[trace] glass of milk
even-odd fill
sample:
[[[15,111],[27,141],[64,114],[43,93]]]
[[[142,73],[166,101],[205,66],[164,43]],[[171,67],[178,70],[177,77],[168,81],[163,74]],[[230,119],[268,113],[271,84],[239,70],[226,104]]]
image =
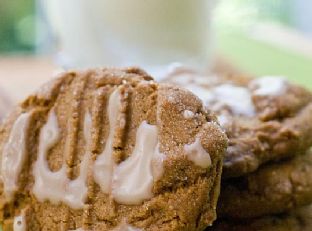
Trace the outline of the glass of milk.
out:
[[[215,0],[88,0],[40,0],[45,10],[57,40],[61,53],[62,66],[80,68],[102,66],[140,66],[155,75],[161,76],[163,71],[177,63],[196,68],[205,68],[209,63],[211,56],[211,47],[212,41],[210,19]]]

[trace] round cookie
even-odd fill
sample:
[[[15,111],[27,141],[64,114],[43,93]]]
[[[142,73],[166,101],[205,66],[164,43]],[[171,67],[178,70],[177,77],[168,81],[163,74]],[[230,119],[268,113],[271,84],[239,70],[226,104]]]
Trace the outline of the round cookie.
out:
[[[207,228],[206,231],[312,231],[312,206],[308,206],[296,210],[288,214],[284,214],[280,215],[263,217],[264,218],[252,219],[246,219],[242,221],[235,221],[225,220],[217,221],[215,225],[210,228]]]
[[[262,167],[257,171],[246,176],[234,179],[229,179],[222,182],[221,194],[219,200],[219,206],[218,213],[219,217],[244,218],[249,218],[260,217],[266,215],[277,214],[289,211],[295,208],[310,204],[312,203],[312,151],[309,151],[307,154],[279,163],[267,165]]]
[[[223,156],[227,143],[227,138],[217,123],[215,117],[204,109],[200,100],[190,92],[170,85],[156,83],[144,72],[138,69],[99,69],[80,72],[68,72],[44,86],[37,92],[25,100],[6,120],[0,130],[1,175],[0,194],[0,218],[4,231],[14,228],[21,230],[143,230],[149,231],[164,230],[188,230],[201,231],[216,219],[217,200],[219,195]]]
[[[284,79],[279,77],[264,77],[255,79],[251,78],[226,75],[200,74],[186,68],[180,68],[171,73],[164,81],[176,84],[190,90],[200,98],[208,108],[216,112],[220,123],[225,130],[229,140],[229,146],[225,156],[223,178],[238,177],[256,171],[261,165],[271,161],[276,161],[297,155],[306,151],[312,144],[312,94],[308,91],[301,87],[291,84]]]

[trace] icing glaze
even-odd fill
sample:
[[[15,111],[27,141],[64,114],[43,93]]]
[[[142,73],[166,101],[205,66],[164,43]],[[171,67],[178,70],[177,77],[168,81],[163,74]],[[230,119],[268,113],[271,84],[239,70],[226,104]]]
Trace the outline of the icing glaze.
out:
[[[192,84],[185,87],[199,97],[203,102],[205,106],[218,111],[224,107],[228,107],[234,114],[238,115],[253,116],[255,113],[255,108],[253,104],[250,91],[246,88],[240,87],[230,84],[225,84],[209,89],[203,87],[199,85]]]
[[[225,127],[225,125],[226,125],[230,122],[230,118],[227,114],[223,113],[221,113],[221,114],[217,116],[218,122],[219,122],[221,127]]]
[[[246,88],[233,85],[229,84],[223,84],[212,89],[213,94],[216,102],[218,102],[214,104],[214,109],[217,110],[225,106],[229,107],[234,114],[238,115],[253,116],[255,113],[255,108],[253,103],[252,100],[250,91]]]
[[[208,82],[210,86],[212,84],[218,83],[218,76],[214,75],[207,76],[205,73],[199,72],[195,69],[189,69],[191,68],[178,63],[176,64],[170,65],[169,71],[164,76],[168,79],[164,81],[168,81],[177,84],[184,87],[191,84],[206,85],[207,85]]]
[[[120,225],[113,229],[113,231],[143,231],[143,230],[132,226],[124,222],[125,223],[120,224]]]
[[[187,119],[191,119],[195,116],[194,112],[193,112],[189,110],[184,110],[183,113],[184,118]]]
[[[132,154],[123,162],[116,167],[114,174],[112,188],[113,188],[112,193],[113,197],[118,203],[131,205],[136,204],[141,204],[144,200],[149,199],[153,196],[152,191],[154,181],[153,170],[153,159],[157,156],[156,158],[159,158],[158,141],[158,135],[157,126],[149,125],[146,121],[142,122],[137,131],[136,139],[136,143]]]
[[[25,216],[23,215],[19,215],[21,216],[17,216],[14,218],[13,227],[13,231],[25,231],[27,230],[27,226]]]
[[[203,168],[208,168],[211,164],[211,159],[209,153],[203,148],[199,137],[197,137],[194,143],[190,144],[186,144],[184,147],[184,149],[188,159],[194,163],[194,164]]]
[[[27,132],[31,116],[31,113],[22,113],[17,119],[14,124],[12,128],[7,142],[4,146],[2,155],[1,166],[1,178],[3,182],[3,192],[5,196],[8,200],[12,200],[14,194],[18,189],[18,178],[20,174],[27,156],[26,143]]]
[[[60,170],[53,172],[49,169],[48,163],[46,159],[48,152],[60,139],[60,133],[56,116],[53,109],[48,116],[48,120],[41,130],[39,140],[38,158],[34,166],[33,173],[35,180],[33,191],[34,194],[39,201],[49,200],[51,202],[57,204],[62,202],[74,209],[82,209],[87,195],[87,189],[86,182],[89,157],[88,150],[83,159],[80,165],[80,175],[75,180],[71,180],[67,177],[66,170],[66,165],[64,162]],[[85,128],[91,127],[91,116],[86,113],[85,120]],[[88,139],[89,136],[84,138]]]
[[[111,186],[113,170],[115,165],[113,158],[113,144],[117,122],[118,118],[118,114],[121,106],[121,99],[118,88],[111,95],[109,99],[108,108],[108,116],[110,129],[103,152],[98,156],[95,162],[93,171],[94,177],[95,182],[99,185],[104,193],[111,193]]]
[[[254,80],[250,83],[250,88],[253,89],[253,93],[254,95],[265,96],[276,96],[281,95],[285,93],[288,87],[287,82],[283,77],[279,77],[267,76],[266,77],[262,77]]]
[[[108,106],[108,113],[110,129],[104,150],[98,157],[94,164],[93,169],[94,179],[100,186],[103,192],[109,194],[118,202],[124,204],[139,204],[144,200],[153,197],[152,190],[153,182],[157,180],[162,176],[165,157],[159,150],[157,126],[149,125],[144,121],[138,128],[136,142],[133,152],[130,157],[120,164],[116,165],[113,160],[113,142],[119,110],[121,105],[119,91],[115,90],[110,96]],[[35,178],[33,193],[39,201],[49,200],[51,202],[56,204],[62,202],[74,209],[82,209],[87,195],[87,187],[86,183],[90,158],[91,134],[92,120],[89,112],[85,115],[83,132],[86,142],[86,152],[80,165],[80,175],[74,180],[70,180],[67,176],[65,162],[59,171],[52,172],[49,168],[47,160],[48,151],[60,140],[60,133],[57,118],[53,109],[51,110],[46,123],[41,130],[39,139],[38,158],[34,165],[33,173]]]

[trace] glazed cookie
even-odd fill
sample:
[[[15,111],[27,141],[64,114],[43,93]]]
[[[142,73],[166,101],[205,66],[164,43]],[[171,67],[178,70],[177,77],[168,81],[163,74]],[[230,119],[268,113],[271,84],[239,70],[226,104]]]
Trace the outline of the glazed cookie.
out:
[[[312,231],[312,206],[308,206],[296,210],[288,214],[286,214],[271,216],[255,219],[247,219],[240,221],[235,221],[227,220],[217,221],[215,225],[211,228],[207,228],[206,231]]]
[[[312,203],[312,151],[309,151],[307,154],[279,163],[267,165],[262,167],[257,171],[247,176],[223,181],[221,193],[219,201],[219,206],[218,215],[222,217],[243,218],[250,218],[273,214],[277,214],[291,210],[295,208],[310,204]]]
[[[99,69],[82,72],[73,72],[65,73],[43,87],[36,93],[25,100],[5,121],[0,131],[1,175],[0,217],[4,231],[13,230],[104,230],[164,230],[168,231],[181,230],[202,230],[216,219],[216,205],[219,194],[223,157],[227,144],[227,138],[216,122],[215,117],[206,111],[197,97],[185,90],[165,84],[157,84],[144,72],[138,69]]]
[[[250,78],[225,75],[201,75],[191,70],[181,68],[170,74],[163,82],[169,82],[187,88],[199,97],[209,109],[216,111],[220,122],[229,137],[229,146],[225,155],[224,168],[224,178],[235,177],[241,176],[255,171],[263,164],[267,162],[281,160],[305,152],[312,144],[312,94],[308,91],[301,87],[291,84],[284,79],[279,77],[265,77],[254,79]]]

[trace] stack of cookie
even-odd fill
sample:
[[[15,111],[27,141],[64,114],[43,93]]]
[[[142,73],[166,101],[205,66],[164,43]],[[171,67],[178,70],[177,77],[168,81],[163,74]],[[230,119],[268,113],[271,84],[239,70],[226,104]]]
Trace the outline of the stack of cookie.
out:
[[[223,158],[228,140],[213,114],[205,109],[198,97],[184,89],[170,85],[157,83],[143,71],[133,68],[128,69],[100,69],[85,71],[64,73],[54,80],[26,99],[5,120],[0,129],[0,151],[1,155],[0,182],[0,222],[4,231],[81,230],[106,231],[110,230],[119,231],[173,231],[177,230],[202,231],[216,219],[216,210],[220,189]]]
[[[290,84],[284,78],[274,77],[265,77],[254,79],[227,75],[219,76],[203,76],[191,70],[183,69],[178,69],[164,81],[185,87],[197,95],[204,102],[205,106],[216,113],[223,128],[229,139],[229,144],[225,156],[222,180],[222,184],[218,207],[218,221],[209,230],[220,231],[224,230],[251,231],[277,231],[312,230],[312,207],[308,206],[312,203],[312,152],[308,150],[312,145],[312,94],[304,88]]]
[[[4,121],[0,128],[0,222],[4,231],[78,230],[111,231],[202,231],[206,229],[212,231],[286,231],[312,230],[312,152],[308,150],[312,145],[312,94],[303,88],[290,84],[284,78],[268,77],[256,79],[237,77],[226,74],[215,76],[203,76],[191,70],[179,68],[161,83],[157,83],[147,74],[138,68],[118,69],[107,68],[75,72],[67,72],[45,85],[22,102]]]

